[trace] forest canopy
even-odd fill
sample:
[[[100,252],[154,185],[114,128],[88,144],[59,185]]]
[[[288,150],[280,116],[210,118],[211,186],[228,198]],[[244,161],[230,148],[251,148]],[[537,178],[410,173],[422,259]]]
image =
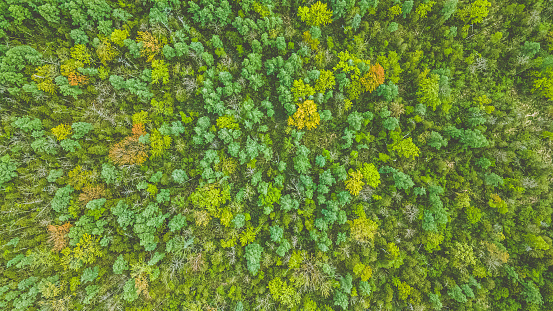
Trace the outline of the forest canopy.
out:
[[[549,188],[553,181],[553,4],[544,0],[336,0],[322,1],[256,0],[0,0],[0,310],[299,310],[316,311],[345,310],[553,310],[553,192]]]

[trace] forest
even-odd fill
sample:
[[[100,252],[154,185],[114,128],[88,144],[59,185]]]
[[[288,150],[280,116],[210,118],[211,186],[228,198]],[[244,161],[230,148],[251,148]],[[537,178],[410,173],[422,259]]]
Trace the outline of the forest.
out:
[[[448,310],[553,311],[553,90],[553,0],[0,0],[0,310],[219,311]]]

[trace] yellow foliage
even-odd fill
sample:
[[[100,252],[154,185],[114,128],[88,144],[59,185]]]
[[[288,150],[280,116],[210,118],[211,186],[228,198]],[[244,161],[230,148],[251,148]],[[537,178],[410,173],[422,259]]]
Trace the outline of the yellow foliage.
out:
[[[223,115],[225,116],[220,116],[216,121],[219,128],[239,129],[239,125],[234,118],[234,116],[230,115]]]
[[[116,44],[120,46],[123,46],[123,41],[129,36],[129,32],[125,29],[126,30],[115,29],[112,33],[110,37],[111,41]]]
[[[85,233],[78,243],[74,249],[66,248],[62,250],[63,258],[61,259],[61,263],[65,270],[69,268],[75,270],[77,270],[84,265],[93,263],[97,257],[103,257],[103,253],[101,251],[99,243],[100,237],[96,238],[86,233]]]
[[[68,174],[69,179],[68,184],[70,184],[76,190],[80,190],[83,188],[91,185],[89,181],[90,180],[92,176],[92,172],[90,171],[83,170],[83,169],[80,165],[78,166],[77,166],[71,171]]]
[[[416,8],[415,13],[421,17],[419,18],[425,18],[427,14],[432,8],[432,6],[437,2],[433,1],[431,1],[427,3],[422,3]]]
[[[72,58],[85,64],[90,64],[91,62],[91,56],[88,52],[86,46],[82,44],[80,44],[73,46],[70,51]]]
[[[96,49],[96,52],[101,62],[106,66],[108,61],[109,62],[113,60],[119,53],[117,49],[112,46],[110,42],[107,41],[107,39],[103,39]]]
[[[206,226],[209,222],[211,219],[211,217],[209,213],[205,210],[196,210],[195,212],[194,210],[194,215],[196,226]]]
[[[396,16],[400,15],[402,13],[402,9],[400,5],[396,5],[391,7],[388,9],[388,16],[392,19]]]
[[[148,117],[148,112],[146,111],[140,111],[142,112],[138,112],[132,115],[132,118],[133,124],[145,124],[150,122],[151,121]]]
[[[327,9],[327,4],[318,1],[310,7],[300,7],[298,10],[298,15],[302,21],[307,23],[310,26],[315,26],[326,25],[332,22],[332,14],[333,12]]]
[[[44,65],[36,69],[36,73],[31,76],[32,80],[37,83],[37,88],[40,90],[53,95],[57,91],[57,86],[54,82],[56,75],[56,67],[53,65]]]
[[[306,84],[301,80],[294,80],[292,88],[292,92],[294,96],[294,100],[296,101],[300,98],[306,99],[306,97],[310,96],[315,94],[315,89],[308,84]]]
[[[373,239],[377,229],[379,225],[370,219],[366,218],[359,218],[349,222],[350,223],[351,237],[356,240],[360,242],[369,242]]]
[[[52,128],[51,130],[55,137],[60,141],[65,139],[70,135],[72,134],[72,130],[70,125],[66,124],[61,124],[56,127]]]
[[[320,43],[321,42],[317,39],[313,39],[310,32],[309,31],[305,31],[303,34],[303,41],[310,45],[310,47],[312,50],[316,50],[318,47]]]
[[[320,116],[317,110],[317,106],[313,100],[307,100],[300,104],[299,103],[299,107],[293,115],[288,118],[288,125],[295,126],[299,129],[303,129],[305,126],[309,130],[315,129],[320,122]]]
[[[141,53],[142,55],[147,57],[147,62],[151,62],[154,58],[161,50],[161,44],[158,39],[154,37],[151,33],[138,31],[137,42],[142,42],[143,45]]]
[[[333,71],[325,70],[321,70],[320,75],[316,82],[315,87],[315,91],[320,93],[324,93],[327,89],[333,89],[335,85],[335,78],[332,72]]]
[[[345,182],[346,189],[353,195],[357,196],[365,183],[362,181],[363,175],[360,170],[356,170],[358,171],[351,171],[349,172],[350,178],[348,178]]]
[[[157,129],[153,131],[150,139],[151,143],[151,159],[162,156],[165,151],[166,150],[170,147],[171,141],[171,137],[167,135],[162,135]]]
[[[76,70],[80,67],[84,67],[84,63],[78,60],[74,59],[68,59],[60,66],[60,70],[62,75],[68,77],[71,73],[75,73]]]

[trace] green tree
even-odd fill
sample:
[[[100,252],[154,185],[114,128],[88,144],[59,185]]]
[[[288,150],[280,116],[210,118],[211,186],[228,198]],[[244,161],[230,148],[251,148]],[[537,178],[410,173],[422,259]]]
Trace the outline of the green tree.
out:
[[[442,148],[440,147],[447,147],[447,145],[448,141],[442,137],[442,135],[437,132],[433,131],[432,131],[428,139],[427,140],[428,145],[439,150]]]
[[[129,269],[129,267],[127,262],[124,258],[123,255],[119,255],[113,265],[113,272],[116,274],[123,274],[124,271]]]
[[[93,282],[98,276],[99,272],[99,268],[100,267],[96,266],[92,268],[86,268],[81,276],[81,281],[82,283]]]
[[[252,243],[252,244],[247,245],[245,249],[245,255],[247,262],[247,266],[248,270],[252,275],[256,275],[260,268],[260,263],[261,255],[263,251],[263,247],[256,243]]]
[[[444,6],[441,11],[444,19],[445,20],[447,21],[456,11],[457,9],[458,0],[447,0],[444,4]]]
[[[419,81],[418,89],[416,93],[419,103],[432,107],[434,112],[438,106],[442,103],[440,99],[439,92],[439,84],[440,76],[437,74],[431,74],[430,77],[423,76]]]
[[[18,175],[15,171],[17,168],[16,162],[12,160],[8,154],[6,154],[0,158],[0,187],[3,187],[4,183],[8,182],[12,179],[18,176]]]

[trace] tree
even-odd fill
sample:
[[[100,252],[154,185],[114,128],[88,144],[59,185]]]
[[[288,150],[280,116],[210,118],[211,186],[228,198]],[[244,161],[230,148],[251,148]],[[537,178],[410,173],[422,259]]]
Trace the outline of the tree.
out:
[[[537,92],[549,100],[553,100],[553,66],[546,69],[536,73],[537,78],[533,83],[533,87],[532,91]]]
[[[277,277],[270,281],[267,286],[273,298],[278,301],[287,306],[287,308],[292,308],[299,304],[301,297],[299,293],[292,285],[288,285],[288,281],[282,281],[281,277]]]
[[[162,60],[152,60],[152,76],[151,74],[153,84],[159,83],[160,79],[162,80],[163,84],[167,84],[169,80],[169,73],[168,68],[164,61]]]
[[[302,21],[307,23],[307,25],[312,26],[318,26],[322,25],[324,26],[332,22],[332,11],[328,10],[326,3],[322,3],[319,1],[315,3],[310,7],[298,7],[298,15]]]
[[[133,135],[127,137],[120,142],[111,147],[109,153],[109,157],[112,162],[118,165],[140,165],[148,159],[149,146],[138,141],[140,137],[147,134],[145,131],[143,124],[133,124]]]
[[[188,176],[184,170],[180,169],[175,169],[172,174],[173,180],[177,183],[182,184],[188,180]]]
[[[37,65],[42,57],[42,55],[32,47],[25,45],[18,45],[6,51],[5,54],[0,63],[0,84],[2,84],[19,87],[28,81],[23,77],[25,76],[20,71],[24,69],[28,65]],[[18,88],[14,88],[10,93],[14,92]]]
[[[412,138],[410,136],[409,138],[400,140],[393,144],[392,150],[393,150],[397,151],[399,155],[404,157],[407,158],[413,157],[414,161],[415,157],[419,156],[420,149],[412,142]]]
[[[353,195],[357,196],[365,183],[362,180],[363,176],[362,171],[359,170],[355,171],[350,171],[349,174],[350,177],[345,182],[346,189]]]
[[[349,300],[347,294],[341,291],[342,290],[337,290],[334,295],[334,305],[336,305],[342,307],[343,310],[346,310],[349,304]]]
[[[162,135],[158,129],[154,130],[150,138],[151,150],[151,154],[150,159],[161,157],[170,146],[171,144],[171,137],[167,135]]]
[[[86,268],[81,276],[81,282],[83,283],[92,282],[95,280],[99,273],[99,268],[100,267],[96,266],[93,268]]]
[[[108,163],[103,163],[102,165],[101,178],[105,180],[106,184],[117,184],[121,181],[122,177],[120,172],[112,165]]]
[[[443,7],[441,12],[442,12],[444,20],[446,20],[446,21],[456,12],[457,8],[458,0],[448,0],[444,3],[444,7]]]
[[[16,163],[10,157],[8,153],[0,158],[0,187],[3,187],[4,183],[8,182],[13,178],[17,177],[19,175],[15,172],[17,168],[17,167]]]
[[[37,83],[37,88],[42,91],[48,93],[52,95],[56,93],[57,87],[54,81],[56,77],[56,70],[55,66],[51,65],[45,65],[40,67],[36,68],[36,73],[31,76],[31,79]]]
[[[217,184],[208,184],[204,186],[196,189],[196,190],[190,197],[191,202],[197,207],[205,209],[209,212],[211,216],[216,217],[220,217],[222,211],[221,206],[227,202],[230,198],[230,190],[227,188],[222,189],[217,186]]]
[[[20,129],[26,133],[33,131],[38,131],[42,129],[42,123],[40,119],[36,118],[31,119],[30,117],[26,116],[24,117],[19,117],[14,120],[11,124],[13,127]]]
[[[394,173],[393,172],[393,176],[394,182],[396,187],[400,189],[408,189],[414,186],[414,183],[409,175],[399,171]]]
[[[76,122],[71,125],[71,126],[73,133],[72,138],[75,139],[80,139],[90,132],[90,131],[94,129],[94,128],[90,123],[84,122]]]
[[[299,129],[303,129],[305,127],[309,130],[315,129],[320,122],[320,116],[317,110],[317,106],[313,100],[305,100],[303,103],[299,104],[299,107],[293,115],[288,117],[288,125],[295,126]]]
[[[466,24],[474,24],[481,23],[485,17],[487,17],[489,12],[487,8],[491,6],[491,3],[486,0],[477,0],[459,11],[459,18]]]
[[[62,95],[67,96],[71,96],[75,99],[77,99],[77,96],[82,94],[82,90],[75,85],[71,85],[69,82],[68,78],[65,77],[60,75],[55,78],[55,82],[56,84],[59,88]]]
[[[122,29],[114,29],[110,36],[110,40],[114,43],[121,47],[124,46],[124,40],[128,39],[129,33],[127,29],[120,30]]]
[[[161,43],[149,32],[144,32],[138,31],[137,42],[142,44],[141,55],[147,57],[147,62],[152,62],[154,58],[161,50]]]
[[[425,18],[428,12],[430,11],[432,7],[436,2],[434,1],[430,1],[428,2],[419,4],[419,5],[415,11],[417,15],[419,15],[420,18]]]
[[[245,249],[245,255],[247,262],[247,266],[248,270],[252,275],[256,275],[260,268],[260,263],[261,255],[263,251],[263,247],[256,243],[250,243],[252,244],[247,245]]]
[[[133,278],[129,278],[131,279],[128,279],[123,288],[123,299],[128,302],[132,302],[138,298],[139,294],[135,286],[135,281]]]
[[[96,48],[96,53],[99,59],[105,67],[107,63],[112,61],[115,57],[119,55],[119,53],[117,49],[111,45],[111,43],[106,39],[100,41],[100,42]]]
[[[427,140],[428,145],[439,150],[442,148],[440,147],[447,147],[447,140],[442,137],[438,132],[433,131],[430,134],[430,136]]]
[[[414,5],[414,1],[412,0],[407,0],[409,1],[405,1],[402,5],[401,10],[403,14],[403,18],[406,18],[409,13],[411,13],[412,10]]]
[[[73,225],[67,222],[67,223],[58,226],[54,225],[48,225],[48,231],[50,236],[48,241],[54,243],[53,251],[60,251],[67,247],[69,241],[67,237],[69,230]]]
[[[419,84],[418,89],[416,93],[417,94],[419,103],[432,107],[435,112],[437,106],[441,105],[441,101],[439,95],[439,82],[440,76],[437,74],[431,74],[430,77],[426,77],[426,72],[420,80],[419,79]]]
[[[325,91],[329,89],[333,89],[335,85],[335,78],[332,71],[328,70],[321,70],[319,76],[316,80],[315,87],[315,91],[320,93],[324,93]]]
[[[375,222],[370,219],[366,218],[358,218],[350,222],[351,237],[356,240],[363,243],[367,243],[371,241],[376,233],[378,226]]]
[[[362,174],[364,179],[366,180],[367,184],[373,188],[376,188],[380,183],[380,175],[375,165],[371,163],[370,164],[364,163],[362,168],[360,170]]]
[[[384,128],[390,131],[392,131],[399,127],[399,121],[397,118],[393,117],[389,117],[385,119],[383,123]]]
[[[456,301],[460,303],[465,303],[467,302],[467,298],[466,297],[463,293],[461,289],[457,284],[455,287],[451,288],[448,292],[449,296]]]

